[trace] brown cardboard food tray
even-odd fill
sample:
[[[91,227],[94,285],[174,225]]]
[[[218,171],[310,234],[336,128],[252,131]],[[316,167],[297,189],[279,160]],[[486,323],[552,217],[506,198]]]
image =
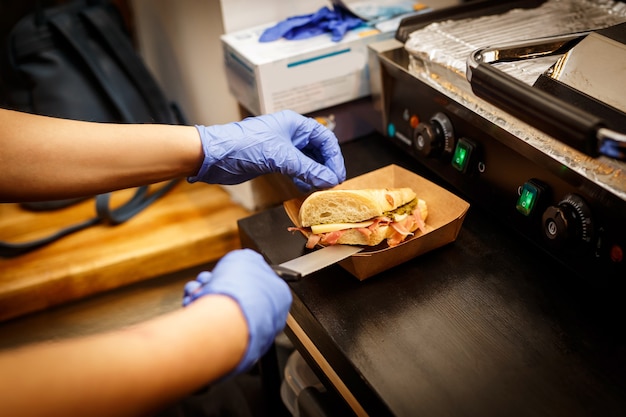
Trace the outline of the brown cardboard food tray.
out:
[[[426,201],[429,213],[426,222],[426,232],[416,231],[414,235],[396,247],[391,248],[384,243],[375,247],[366,247],[363,251],[344,260],[338,264],[360,280],[363,280],[432,250],[445,245],[456,240],[466,214],[469,208],[469,203],[443,188],[410,171],[396,165],[389,165],[346,181],[334,189],[387,188],[410,187],[415,191],[418,197]],[[298,212],[303,199],[286,200],[283,205],[288,216],[295,225],[300,227]]]

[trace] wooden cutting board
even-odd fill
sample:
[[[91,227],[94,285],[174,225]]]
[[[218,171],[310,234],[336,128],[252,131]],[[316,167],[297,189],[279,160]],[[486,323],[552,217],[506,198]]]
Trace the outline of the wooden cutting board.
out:
[[[66,237],[48,246],[14,258],[0,258],[0,321],[16,317],[171,272],[217,260],[227,252],[240,247],[237,226],[238,219],[248,216],[250,212],[232,201],[229,194],[219,186],[181,181],[173,190],[127,222],[116,226],[101,224]],[[37,213],[24,210],[17,204],[0,204],[0,240],[14,242],[26,241],[44,236],[65,226],[85,220],[95,215],[95,202],[91,199],[72,207],[53,212]],[[131,189],[115,192],[111,200],[113,208],[125,201],[134,193]]]

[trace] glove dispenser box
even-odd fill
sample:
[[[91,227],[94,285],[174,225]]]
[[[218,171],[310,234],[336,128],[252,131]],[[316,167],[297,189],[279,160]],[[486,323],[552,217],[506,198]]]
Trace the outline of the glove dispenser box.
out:
[[[348,31],[340,42],[331,41],[331,34],[324,34],[301,40],[291,40],[281,39],[265,43],[259,42],[259,38],[265,29],[276,25],[274,23],[227,34],[221,36],[229,90],[242,106],[254,115],[266,114],[285,109],[290,109],[300,113],[308,113],[333,106],[370,95],[367,44],[392,38],[397,28],[397,24],[378,25],[374,27],[367,25]]]

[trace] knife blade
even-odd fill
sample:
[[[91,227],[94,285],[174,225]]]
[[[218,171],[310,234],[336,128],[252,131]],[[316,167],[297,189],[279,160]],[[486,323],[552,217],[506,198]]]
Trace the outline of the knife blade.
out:
[[[278,265],[272,265],[272,267],[279,276],[286,281],[297,281],[303,277],[340,261],[363,250],[363,248],[358,246],[344,245],[331,245],[282,263]]]

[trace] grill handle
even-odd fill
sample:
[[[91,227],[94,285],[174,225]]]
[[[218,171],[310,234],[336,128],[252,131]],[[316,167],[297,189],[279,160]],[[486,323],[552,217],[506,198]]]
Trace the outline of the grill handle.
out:
[[[481,52],[477,51],[468,59],[467,72],[467,78],[474,94],[507,112],[519,119],[572,147],[588,155],[595,157],[599,155],[599,141],[597,137],[598,130],[604,126],[603,121],[599,118],[551,95],[541,90],[535,89],[510,75],[481,61]]]

